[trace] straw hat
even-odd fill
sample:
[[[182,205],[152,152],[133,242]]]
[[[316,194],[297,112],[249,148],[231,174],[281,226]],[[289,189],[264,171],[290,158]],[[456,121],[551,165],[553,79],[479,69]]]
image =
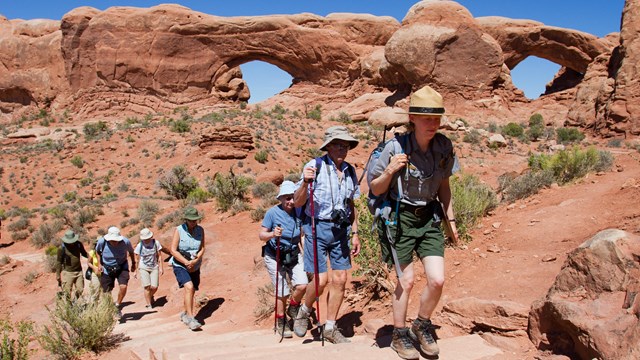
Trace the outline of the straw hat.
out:
[[[149,239],[153,237],[153,233],[147,228],[145,228],[140,231],[140,239],[143,240]]]
[[[77,235],[73,230],[67,230],[64,235],[61,239],[65,244],[71,244],[77,241],[78,241],[79,237],[78,233]]]
[[[350,142],[350,149],[354,148],[358,145],[359,141],[351,136],[348,132],[347,128],[343,126],[332,126],[325,131],[324,143],[321,145],[320,150],[322,151],[326,151],[326,146],[334,140],[342,140]]]
[[[399,114],[407,114],[431,116],[435,116],[452,115],[445,113],[442,96],[435,90],[428,86],[424,86],[424,87],[414,92],[411,96],[409,110],[408,112],[399,112]]]

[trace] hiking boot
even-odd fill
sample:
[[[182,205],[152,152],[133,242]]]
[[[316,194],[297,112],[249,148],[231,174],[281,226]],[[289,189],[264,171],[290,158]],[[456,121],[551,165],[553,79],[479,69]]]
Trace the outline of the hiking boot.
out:
[[[335,327],[330,330],[326,329],[323,330],[323,335],[324,339],[334,344],[346,343],[350,343],[349,339],[345,338],[338,327]]]
[[[293,320],[295,320],[297,316],[299,310],[301,306],[300,304],[296,305],[289,305],[286,312],[289,318]]]
[[[190,317],[185,313],[187,312],[181,312],[180,315],[180,319],[184,324],[188,325],[190,320]]]
[[[277,321],[277,326],[276,330],[279,335],[285,338],[290,338],[294,337],[288,323],[284,317],[282,318],[278,318]]]
[[[439,354],[439,348],[433,335],[434,333],[434,327],[430,320],[424,320],[417,318],[413,323],[410,329],[409,334],[413,339],[415,341],[419,342],[421,351],[425,354],[429,356],[435,356]]]
[[[189,321],[188,326],[190,329],[190,330],[194,331],[201,328],[202,326],[202,324],[194,317],[190,317]]]
[[[309,318],[310,314],[304,312],[302,308],[300,308],[294,320],[293,330],[297,337],[305,337],[309,324]]]
[[[398,356],[403,359],[417,359],[421,356],[414,345],[409,336],[409,329],[405,327],[401,329],[394,328],[390,347],[397,352]]]

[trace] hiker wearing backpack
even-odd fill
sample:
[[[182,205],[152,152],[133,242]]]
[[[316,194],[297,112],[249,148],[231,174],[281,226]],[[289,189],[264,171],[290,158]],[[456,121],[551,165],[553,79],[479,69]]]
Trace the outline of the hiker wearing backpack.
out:
[[[57,254],[57,261],[56,274],[59,287],[74,300],[82,296],[84,288],[84,280],[81,262],[80,261],[81,256],[87,257],[87,253],[83,245],[78,241],[79,237],[73,230],[67,230],[61,239],[62,243]]]
[[[122,318],[122,302],[127,292],[128,284],[130,277],[129,271],[136,272],[136,265],[134,251],[129,239],[121,235],[119,227],[111,226],[106,233],[96,244],[96,251],[100,260],[100,265],[98,269],[100,283],[103,292],[110,293],[113,289],[117,280],[119,288],[117,298],[115,304],[118,309],[118,317]],[[131,262],[130,268],[127,255],[129,255]]]
[[[444,281],[444,236],[440,229],[441,221],[448,221],[451,226],[453,241],[458,241],[451,197],[451,189],[449,181],[455,161],[452,143],[447,137],[437,132],[444,112],[443,100],[440,94],[426,85],[411,96],[409,111],[409,133],[395,138],[386,144],[370,175],[370,189],[375,196],[387,196],[387,219],[378,223],[383,258],[391,265],[396,257],[398,278],[392,304],[394,327],[391,346],[403,359],[417,359],[420,355],[412,341],[418,342],[423,355],[436,356],[439,352],[431,317],[441,297]],[[415,275],[411,260],[414,250],[422,263],[427,279],[427,285],[420,298],[419,312],[411,327],[407,328],[405,324],[409,298],[415,282]]]
[[[348,151],[358,146],[358,141],[350,135],[344,126],[334,126],[326,129],[324,142],[320,148],[326,154],[307,163],[304,168],[299,186],[294,195],[294,206],[299,207],[305,206],[306,217],[303,226],[305,236],[304,251],[304,270],[308,273],[314,273],[314,279],[307,288],[303,303],[299,310],[294,323],[294,333],[302,338],[308,330],[309,318],[313,303],[324,291],[329,281],[327,263],[327,255],[331,263],[332,274],[328,297],[327,320],[320,336],[333,343],[349,343],[336,325],[336,319],[344,297],[347,272],[351,267],[351,257],[360,254],[360,243],[357,232],[357,216],[353,200],[360,195],[354,167],[345,161]]]
[[[263,251],[264,262],[275,289],[276,304],[275,308],[276,318],[275,325],[278,332],[282,337],[291,338],[292,333],[285,315],[285,307],[291,291],[285,278],[288,276],[293,287],[293,291],[289,305],[286,312],[291,319],[295,319],[299,310],[308,282],[307,276],[304,270],[303,257],[300,250],[302,209],[294,207],[293,196],[297,185],[290,181],[285,181],[281,184],[277,199],[281,204],[271,207],[265,214],[259,234],[260,240],[264,242]]]
[[[162,247],[159,241],[153,238],[153,233],[147,228],[140,230],[140,241],[137,245],[134,251],[135,256],[141,283],[144,289],[144,295],[146,303],[145,307],[152,310],[154,302],[154,297],[159,285],[159,278],[164,272],[161,254]],[[138,275],[134,273],[134,278]]]

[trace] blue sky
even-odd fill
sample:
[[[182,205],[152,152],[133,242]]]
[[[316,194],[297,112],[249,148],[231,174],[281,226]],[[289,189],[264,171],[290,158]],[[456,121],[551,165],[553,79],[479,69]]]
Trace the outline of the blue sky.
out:
[[[503,16],[513,18],[536,20],[549,25],[581,30],[599,36],[620,30],[621,11],[625,0],[459,0],[475,17],[484,16]],[[174,2],[204,13],[221,16],[241,16],[300,13],[307,12],[324,16],[336,12],[366,13],[391,16],[401,21],[415,1],[399,0],[273,0],[230,1],[212,0],[170,0],[165,2]],[[41,18],[57,20],[72,9],[81,6],[91,6],[101,10],[114,6],[150,7],[164,2],[149,0],[118,0],[114,1],[96,0],[0,0],[0,14],[10,19],[30,19]],[[249,102],[254,103],[269,97],[290,85],[291,76],[274,66],[260,62],[252,62],[240,66],[253,96]],[[559,66],[543,59],[529,57],[515,68],[512,73],[514,84],[524,91],[529,98],[537,98],[544,90],[544,85],[552,79]]]

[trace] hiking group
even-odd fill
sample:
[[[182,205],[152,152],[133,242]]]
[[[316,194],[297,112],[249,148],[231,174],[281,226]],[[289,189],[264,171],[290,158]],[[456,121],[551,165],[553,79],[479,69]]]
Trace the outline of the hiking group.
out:
[[[444,253],[445,237],[441,230],[442,224],[455,243],[457,236],[449,179],[457,164],[451,140],[437,132],[445,111],[441,95],[426,85],[412,94],[408,111],[408,132],[383,143],[372,154],[366,167],[371,210],[374,215],[384,261],[395,267],[397,281],[392,300],[393,331],[391,347],[403,359],[416,359],[422,355],[435,357],[439,352],[431,317],[440,299],[444,283]],[[345,160],[349,151],[359,144],[342,125],[327,128],[321,149],[327,153],[305,164],[299,183],[284,181],[276,198],[281,202],[266,212],[259,235],[263,245],[264,262],[275,289],[275,327],[281,337],[293,337],[287,314],[293,322],[293,334],[304,337],[310,326],[310,318],[316,301],[316,319],[320,319],[319,297],[327,290],[326,322],[318,326],[320,338],[336,344],[350,342],[335,324],[345,293],[347,272],[351,267],[351,257],[360,253],[357,216],[354,200],[360,196],[359,184],[354,167]],[[408,302],[415,283],[415,275],[412,263],[414,251],[420,260],[428,281],[421,294],[418,313],[410,327],[406,325]],[[289,306],[284,311],[290,294]],[[293,288],[289,289],[287,276]]]
[[[189,207],[183,212],[184,223],[175,228],[170,250],[164,249],[159,241],[155,239],[151,230],[145,228],[140,231],[140,240],[134,249],[129,239],[121,235],[119,228],[112,225],[104,236],[98,237],[94,248],[87,253],[78,236],[73,230],[67,230],[61,240],[62,244],[58,252],[56,271],[59,288],[73,300],[77,299],[84,293],[84,279],[90,281],[89,292],[91,299],[96,300],[101,292],[111,293],[117,281],[118,287],[117,296],[114,302],[118,310],[117,317],[122,318],[123,301],[127,291],[131,271],[136,279],[139,275],[144,292],[145,308],[150,311],[156,302],[154,296],[159,286],[159,277],[165,272],[161,252],[171,255],[169,262],[172,266],[179,288],[184,288],[184,309],[179,318],[192,330],[198,330],[202,325],[194,316],[194,296],[200,284],[200,266],[204,254],[205,230],[196,222],[202,217],[195,208]],[[88,269],[83,273],[81,263],[81,257],[87,258]]]

